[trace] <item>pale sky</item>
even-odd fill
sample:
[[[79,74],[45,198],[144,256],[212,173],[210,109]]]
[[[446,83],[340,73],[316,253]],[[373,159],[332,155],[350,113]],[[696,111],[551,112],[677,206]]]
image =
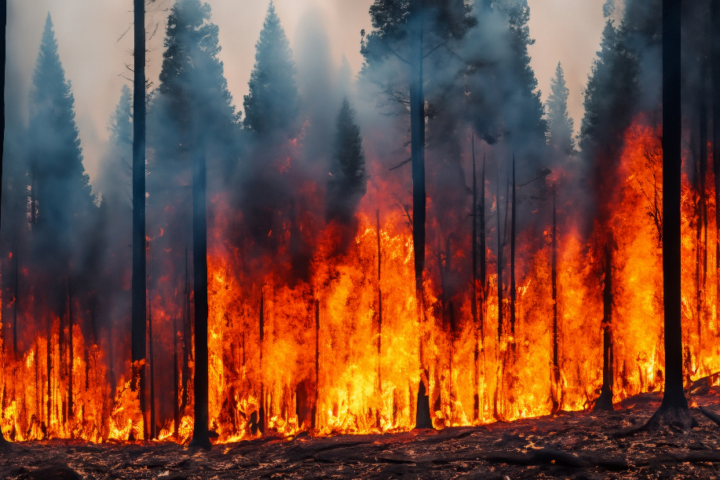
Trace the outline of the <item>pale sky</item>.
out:
[[[8,122],[27,122],[27,100],[42,33],[48,11],[52,14],[61,57],[68,79],[72,82],[76,105],[76,118],[85,155],[85,166],[92,179],[96,175],[99,160],[108,137],[107,124],[119,98],[122,85],[131,83],[125,78],[131,75],[124,65],[131,63],[132,35],[132,0],[8,0],[8,82],[6,91]],[[583,114],[582,92],[600,42],[603,25],[602,8],[603,0],[528,0],[531,8],[530,33],[537,43],[529,48],[533,65],[545,101],[558,60],[562,62],[570,90],[569,110],[578,129]],[[270,0],[207,0],[213,11],[213,20],[220,28],[221,59],[225,65],[225,74],[236,106],[241,107],[254,61],[255,47]],[[292,47],[297,43],[295,36],[299,22],[311,8],[323,14],[334,62],[338,65],[344,54],[356,74],[363,62],[359,52],[360,30],[371,28],[368,10],[374,0],[275,0],[276,7]],[[162,59],[162,47],[167,11],[173,0],[157,0],[148,12],[148,28],[151,33],[158,26],[157,33],[149,41],[150,48],[148,77],[156,86]]]

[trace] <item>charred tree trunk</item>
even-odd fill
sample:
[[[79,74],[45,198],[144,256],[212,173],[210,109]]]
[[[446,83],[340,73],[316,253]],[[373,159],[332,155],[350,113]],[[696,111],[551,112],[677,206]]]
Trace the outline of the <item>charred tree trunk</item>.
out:
[[[683,388],[683,379],[681,309],[681,151],[682,129],[681,98],[681,0],[663,0],[663,252],[665,347],[665,389],[661,407],[647,425],[651,426],[655,422],[665,422],[679,424],[686,430],[690,429],[692,422]]]
[[[476,166],[474,136],[473,134],[472,140],[473,183],[472,198],[472,211],[471,215],[472,223],[472,267],[471,290],[471,311],[473,324],[475,329],[474,362],[474,403],[473,414],[474,422],[479,420],[480,399],[479,394],[479,368],[480,338],[478,320],[477,289],[478,249],[478,235],[477,231],[478,223],[478,203]]]
[[[425,320],[423,284],[425,255],[426,203],[425,172],[425,110],[423,65],[424,53],[423,44],[424,28],[419,6],[413,16],[415,42],[414,57],[412,62],[410,88],[411,146],[413,190],[413,229],[414,263],[416,287],[416,296],[420,322],[422,326]],[[424,363],[422,332],[420,333],[419,352],[419,360],[421,371],[421,376],[417,399],[416,422],[416,428],[432,428],[432,421],[430,416],[429,397],[427,393],[427,373]]]
[[[74,335],[73,308],[72,307],[73,300],[71,282],[68,278],[68,348],[69,352],[68,373],[69,378],[68,383],[68,418],[72,419],[74,416],[73,393],[73,383],[74,377],[73,373],[74,357],[74,343],[73,339]]]
[[[156,439],[156,420],[155,397],[154,356],[152,314],[152,306],[149,302],[148,309],[148,337],[149,347],[150,393],[150,439]]]
[[[503,259],[504,241],[501,234],[502,226],[501,222],[500,205],[499,172],[496,181],[496,205],[497,227],[497,279],[498,301],[498,348],[499,350],[503,331]]]
[[[319,384],[320,380],[319,375],[319,361],[320,357],[319,350],[320,321],[319,314],[319,300],[316,299],[314,303],[315,311],[315,384],[315,388],[312,412],[311,425],[312,430],[316,431],[318,425],[317,422],[317,414],[318,410],[317,408],[319,397]]]
[[[552,380],[554,388],[553,396],[552,400],[553,404],[553,412],[559,411],[562,397],[560,390],[559,346],[558,343],[558,315],[557,292],[557,231],[556,208],[556,190],[554,185],[552,188],[552,242],[551,265],[552,298],[553,306],[553,376]]]
[[[511,328],[512,344],[514,349],[515,344],[514,335],[515,337],[516,308],[516,287],[515,264],[516,228],[516,189],[515,166],[515,157],[513,154],[512,177],[512,200],[511,223],[511,291],[510,318]]]
[[[603,335],[603,382],[600,396],[594,405],[594,410],[613,410],[613,357],[612,334],[612,310],[613,304],[612,281],[612,256],[613,242],[612,235],[609,235],[606,246],[605,255],[605,272],[603,299],[604,307],[604,316],[602,325]]]
[[[145,153],[146,131],[145,124],[146,110],[145,79],[146,49],[145,26],[145,9],[144,0],[134,0],[134,57],[133,154],[133,224],[132,241],[133,249],[132,282],[132,350],[133,378],[137,380],[141,412],[144,419],[145,411],[145,368],[144,363],[146,351],[146,280],[145,223]],[[136,386],[134,380],[131,385]]]
[[[699,127],[699,137],[700,145],[699,152],[700,156],[699,161],[699,177],[698,181],[699,193],[699,210],[698,227],[701,234],[698,239],[698,244],[700,255],[698,263],[699,274],[698,297],[697,332],[698,338],[698,357],[700,357],[702,349],[702,322],[704,318],[707,269],[707,210],[706,183],[708,154],[707,141],[707,111],[705,103],[706,96],[703,94],[701,103],[699,107],[700,118]],[[705,81],[704,75],[702,80],[703,86]]]
[[[720,163],[720,33],[720,2],[712,1],[711,6],[712,37],[710,66],[711,64],[712,98],[712,147],[714,178],[715,187],[716,239],[716,257],[715,269],[716,273],[720,272],[720,207]],[[716,297],[718,302],[720,302],[720,273],[716,277]]]
[[[261,418],[258,419],[260,432],[264,434],[266,430],[265,420],[266,416],[265,411],[265,395],[263,369],[263,357],[264,335],[264,293],[261,287],[260,312],[259,322],[260,338],[260,363],[261,385],[260,408],[259,417]]]
[[[381,279],[382,267],[381,244],[380,215],[379,208],[376,212],[377,238],[378,273],[378,330],[377,353],[377,366],[378,388],[378,392],[382,393],[381,353],[382,351],[382,328],[383,324],[382,311],[382,298]]]
[[[47,402],[46,406],[47,410],[46,423],[46,437],[49,437],[52,421],[52,345],[52,325],[50,316],[46,316],[46,364],[47,370]]]
[[[190,445],[205,449],[210,449],[208,417],[208,384],[209,380],[208,363],[208,328],[207,253],[206,168],[206,160],[203,145],[196,154],[193,169],[193,256],[194,278],[195,320],[195,353],[194,358],[195,372],[194,381],[195,403],[194,409],[195,419],[193,437]]]
[[[18,266],[19,259],[17,245],[14,254],[14,297],[13,320],[13,353],[17,358],[18,354],[18,319],[19,297],[19,264]],[[2,168],[1,164],[0,168]]]
[[[190,360],[190,354],[192,343],[191,320],[190,287],[189,279],[188,256],[188,250],[186,246],[185,255],[185,280],[184,303],[183,334],[183,350],[182,379],[183,387],[180,410],[183,415],[186,414],[185,409],[187,408],[189,400]]]
[[[173,383],[174,387],[173,391],[174,435],[177,441],[179,441],[180,406],[179,402],[180,400],[179,396],[180,382],[180,373],[178,363],[178,331],[177,318],[175,315],[173,318]]]

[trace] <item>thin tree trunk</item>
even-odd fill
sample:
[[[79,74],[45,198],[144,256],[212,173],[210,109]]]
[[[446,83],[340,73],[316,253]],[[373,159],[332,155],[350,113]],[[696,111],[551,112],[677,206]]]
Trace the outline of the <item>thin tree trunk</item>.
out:
[[[712,74],[712,151],[715,189],[716,237],[716,260],[715,264],[716,280],[716,306],[720,308],[720,207],[720,162],[720,34],[720,2],[714,1],[711,4],[711,14],[712,30],[711,58],[710,62]]]
[[[261,386],[260,405],[259,420],[258,418],[260,432],[264,434],[266,430],[265,417],[266,419],[265,408],[266,401],[265,396],[265,389],[263,369],[263,357],[264,335],[264,293],[261,286],[260,312],[259,321],[260,345],[260,364]]]
[[[155,397],[154,357],[152,321],[152,306],[150,301],[148,308],[148,337],[149,347],[150,393],[150,439],[153,440],[156,438],[156,420]]]
[[[413,232],[414,262],[417,306],[420,325],[419,352],[419,361],[421,372],[421,376],[417,399],[416,422],[416,428],[432,428],[432,422],[430,414],[429,399],[427,392],[427,371],[425,367],[424,351],[424,324],[425,320],[423,279],[425,258],[426,202],[425,173],[425,109],[423,64],[424,54],[423,43],[424,29],[421,12],[418,6],[413,16],[415,42],[414,57],[412,62],[410,87],[411,145],[413,192]]]
[[[180,372],[178,364],[178,333],[177,316],[173,315],[173,379],[174,389],[173,393],[174,425],[174,434],[176,441],[179,441],[180,405],[179,391],[180,387]]]
[[[486,384],[485,380],[486,374],[486,354],[484,341],[485,339],[484,330],[486,306],[487,281],[486,244],[485,194],[486,164],[486,159],[484,154],[483,159],[483,165],[481,177],[480,204],[478,208],[479,214],[479,228],[480,242],[479,247],[480,253],[480,291],[479,320],[476,343],[480,348],[483,358],[483,388]],[[481,413],[484,407],[484,389],[479,395],[479,409]]]
[[[208,361],[208,317],[207,266],[207,221],[206,192],[206,162],[204,146],[200,144],[193,167],[193,255],[194,277],[195,319],[195,353],[194,357],[195,373],[194,380],[195,402],[194,410],[195,416],[194,430],[191,445],[205,449],[211,449],[211,444],[209,439],[208,384],[209,380]]]
[[[68,310],[69,336],[68,340],[69,358],[68,373],[69,377],[68,394],[68,418],[74,418],[73,391],[73,381],[74,377],[73,373],[74,357],[74,346],[73,335],[74,331],[73,312],[72,305],[73,301],[71,281],[68,278]]]
[[[700,175],[699,179],[700,197],[700,212],[701,221],[699,224],[704,236],[701,247],[701,272],[700,279],[697,326],[698,340],[698,356],[701,357],[702,347],[702,324],[705,314],[705,306],[707,267],[707,210],[706,183],[708,156],[707,139],[707,111],[705,102],[706,96],[702,95],[703,98],[700,107],[700,123],[699,127],[700,131]],[[702,81],[704,86],[705,77],[704,75]]]
[[[377,238],[378,273],[378,323],[377,361],[378,392],[382,395],[382,380],[381,363],[382,341],[382,328],[383,324],[382,311],[382,297],[381,280],[382,266],[381,243],[380,216],[380,211],[379,208],[376,212]]]
[[[472,223],[472,268],[471,291],[471,309],[472,319],[475,331],[474,360],[474,386],[473,384],[474,399],[473,418],[476,423],[479,419],[480,402],[479,389],[479,368],[480,340],[478,320],[477,291],[478,237],[477,229],[478,223],[478,203],[476,165],[474,134],[472,135],[472,151],[473,179],[472,202],[472,211],[471,215]]]
[[[19,259],[17,245],[14,254],[14,267],[15,265],[14,274],[14,297],[13,320],[13,353],[17,358],[18,354],[18,321],[19,295],[19,264],[18,266]]]
[[[145,416],[145,368],[144,363],[146,352],[146,272],[145,231],[145,155],[146,129],[145,125],[146,109],[145,78],[146,50],[145,25],[145,0],[134,0],[134,89],[133,126],[134,130],[133,141],[133,230],[132,234],[133,256],[132,287],[132,338],[133,388],[137,382],[139,390],[138,395],[142,415]]]
[[[190,354],[192,343],[191,320],[190,290],[188,260],[188,250],[186,246],[185,253],[185,280],[184,303],[183,332],[183,352],[182,375],[182,381],[183,385],[182,390],[181,406],[180,409],[182,414],[185,415],[189,400],[190,362]]]
[[[312,411],[311,427],[313,431],[316,431],[318,424],[317,414],[318,410],[319,392],[319,384],[320,380],[319,375],[319,362],[320,358],[319,347],[320,323],[319,312],[319,300],[315,299],[315,303],[315,345],[315,396]]]
[[[46,437],[49,437],[52,424],[52,349],[52,326],[50,316],[46,316],[46,336],[47,340],[46,345],[46,356],[47,378],[47,410],[46,425],[47,429],[46,433]]]
[[[558,341],[558,315],[557,292],[557,231],[556,208],[556,189],[553,184],[552,191],[552,209],[553,207],[552,218],[553,223],[552,230],[552,246],[551,271],[552,291],[553,313],[553,382],[554,386],[553,405],[553,412],[559,411],[562,397],[560,390],[559,348]]]
[[[498,301],[498,348],[499,350],[503,331],[503,253],[504,247],[501,235],[502,228],[500,210],[499,172],[496,179],[496,205],[497,227],[497,279]]]
[[[512,200],[511,223],[511,293],[510,318],[511,328],[512,344],[514,349],[515,341],[516,305],[516,286],[515,263],[516,227],[516,189],[515,166],[515,157],[513,154],[512,177]]]
[[[681,309],[681,150],[682,128],[681,99],[681,0],[663,0],[663,251],[665,347],[665,390],[660,410],[666,418],[668,412],[682,419],[684,428],[689,429],[691,423],[687,400],[683,391],[683,379]]]
[[[604,316],[602,324],[603,336],[603,382],[600,396],[596,402],[593,410],[613,410],[613,359],[612,336],[612,309],[613,305],[612,276],[612,257],[613,241],[611,233],[608,237],[605,252],[605,273],[603,298],[604,304]]]

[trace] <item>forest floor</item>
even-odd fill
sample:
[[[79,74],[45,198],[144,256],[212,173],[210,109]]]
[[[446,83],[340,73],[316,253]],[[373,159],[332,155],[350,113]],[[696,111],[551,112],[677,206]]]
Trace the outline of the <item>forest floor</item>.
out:
[[[562,479],[720,479],[720,427],[708,419],[695,407],[691,411],[699,426],[684,434],[668,430],[615,439],[613,433],[647,420],[659,405],[661,396],[654,392],[626,399],[612,412],[585,412],[567,413],[506,423],[501,422],[478,427],[461,427],[435,431],[428,430],[397,434],[346,436],[315,438],[302,434],[292,439],[269,438],[215,446],[209,453],[173,444],[94,445],[70,441],[33,442],[13,445],[0,450],[0,478],[18,480],[133,479],[171,480],[285,478],[338,478],[378,479],[407,478],[502,480],[555,478]],[[720,387],[710,388],[706,385],[695,389],[691,399],[694,406],[708,407],[711,411],[720,412]]]

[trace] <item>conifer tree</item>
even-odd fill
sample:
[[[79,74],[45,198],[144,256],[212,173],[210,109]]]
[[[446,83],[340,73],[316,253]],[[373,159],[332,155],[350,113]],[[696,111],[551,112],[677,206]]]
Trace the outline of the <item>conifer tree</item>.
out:
[[[355,123],[355,114],[347,98],[343,102],[337,121],[337,129],[334,147],[334,153],[331,166],[331,176],[328,184],[327,207],[327,215],[329,219],[336,219],[343,223],[347,223],[351,221],[360,200],[366,191],[367,176],[365,166],[365,160],[359,126]]]
[[[273,2],[271,1],[259,39],[256,45],[255,64],[249,84],[249,94],[244,97],[245,118],[244,125],[246,129],[262,136],[285,131],[291,128],[298,113],[298,94],[295,76],[296,71],[292,58],[292,54],[287,37],[282,27]]]
[[[207,258],[206,163],[212,163],[214,172],[220,173],[237,158],[235,149],[237,119],[223,72],[223,65],[217,57],[220,50],[218,39],[219,29],[211,20],[211,10],[209,5],[198,0],[177,0],[172,8],[168,21],[159,90],[152,106],[153,115],[152,144],[156,157],[151,169],[151,198],[158,198],[158,214],[171,233],[165,243],[158,242],[158,248],[170,248],[175,252],[183,252],[189,223],[192,223],[195,318],[195,425],[192,444],[204,448],[210,448],[208,433]],[[175,214],[166,215],[163,208],[168,200],[182,205]],[[188,177],[192,178],[191,200],[182,186],[186,184]],[[178,255],[175,267],[178,273],[182,264]]]
[[[470,14],[470,7],[462,0],[426,0],[415,2],[396,0],[376,0],[370,8],[370,13],[374,30],[367,37],[364,32],[360,51],[366,59],[362,74],[381,85],[387,97],[398,102],[403,110],[409,105],[412,173],[414,268],[419,318],[423,321],[425,253],[426,247],[426,184],[425,179],[426,115],[426,96],[430,96],[435,92],[426,90],[425,63],[432,61],[437,70],[451,55],[447,42],[462,39],[469,28],[476,24],[475,18]],[[419,384],[416,421],[416,428],[432,428],[428,394],[426,386],[427,374],[423,350],[423,342],[421,338],[419,355],[423,379]],[[388,70],[396,73],[387,78]]]
[[[29,128],[33,139],[30,143],[29,154],[30,171],[36,188],[35,196],[37,203],[37,225],[34,241],[38,259],[44,266],[46,273],[53,269],[57,273],[67,273],[73,248],[81,237],[83,228],[94,208],[88,176],[85,172],[78,131],[75,121],[74,98],[59,57],[51,17],[48,15],[33,79]]]
[[[568,116],[567,105],[569,90],[566,85],[563,69],[560,62],[558,64],[555,77],[551,82],[551,94],[548,100],[549,143],[558,150],[568,155],[575,153],[575,146],[573,138],[574,123],[572,118]]]

